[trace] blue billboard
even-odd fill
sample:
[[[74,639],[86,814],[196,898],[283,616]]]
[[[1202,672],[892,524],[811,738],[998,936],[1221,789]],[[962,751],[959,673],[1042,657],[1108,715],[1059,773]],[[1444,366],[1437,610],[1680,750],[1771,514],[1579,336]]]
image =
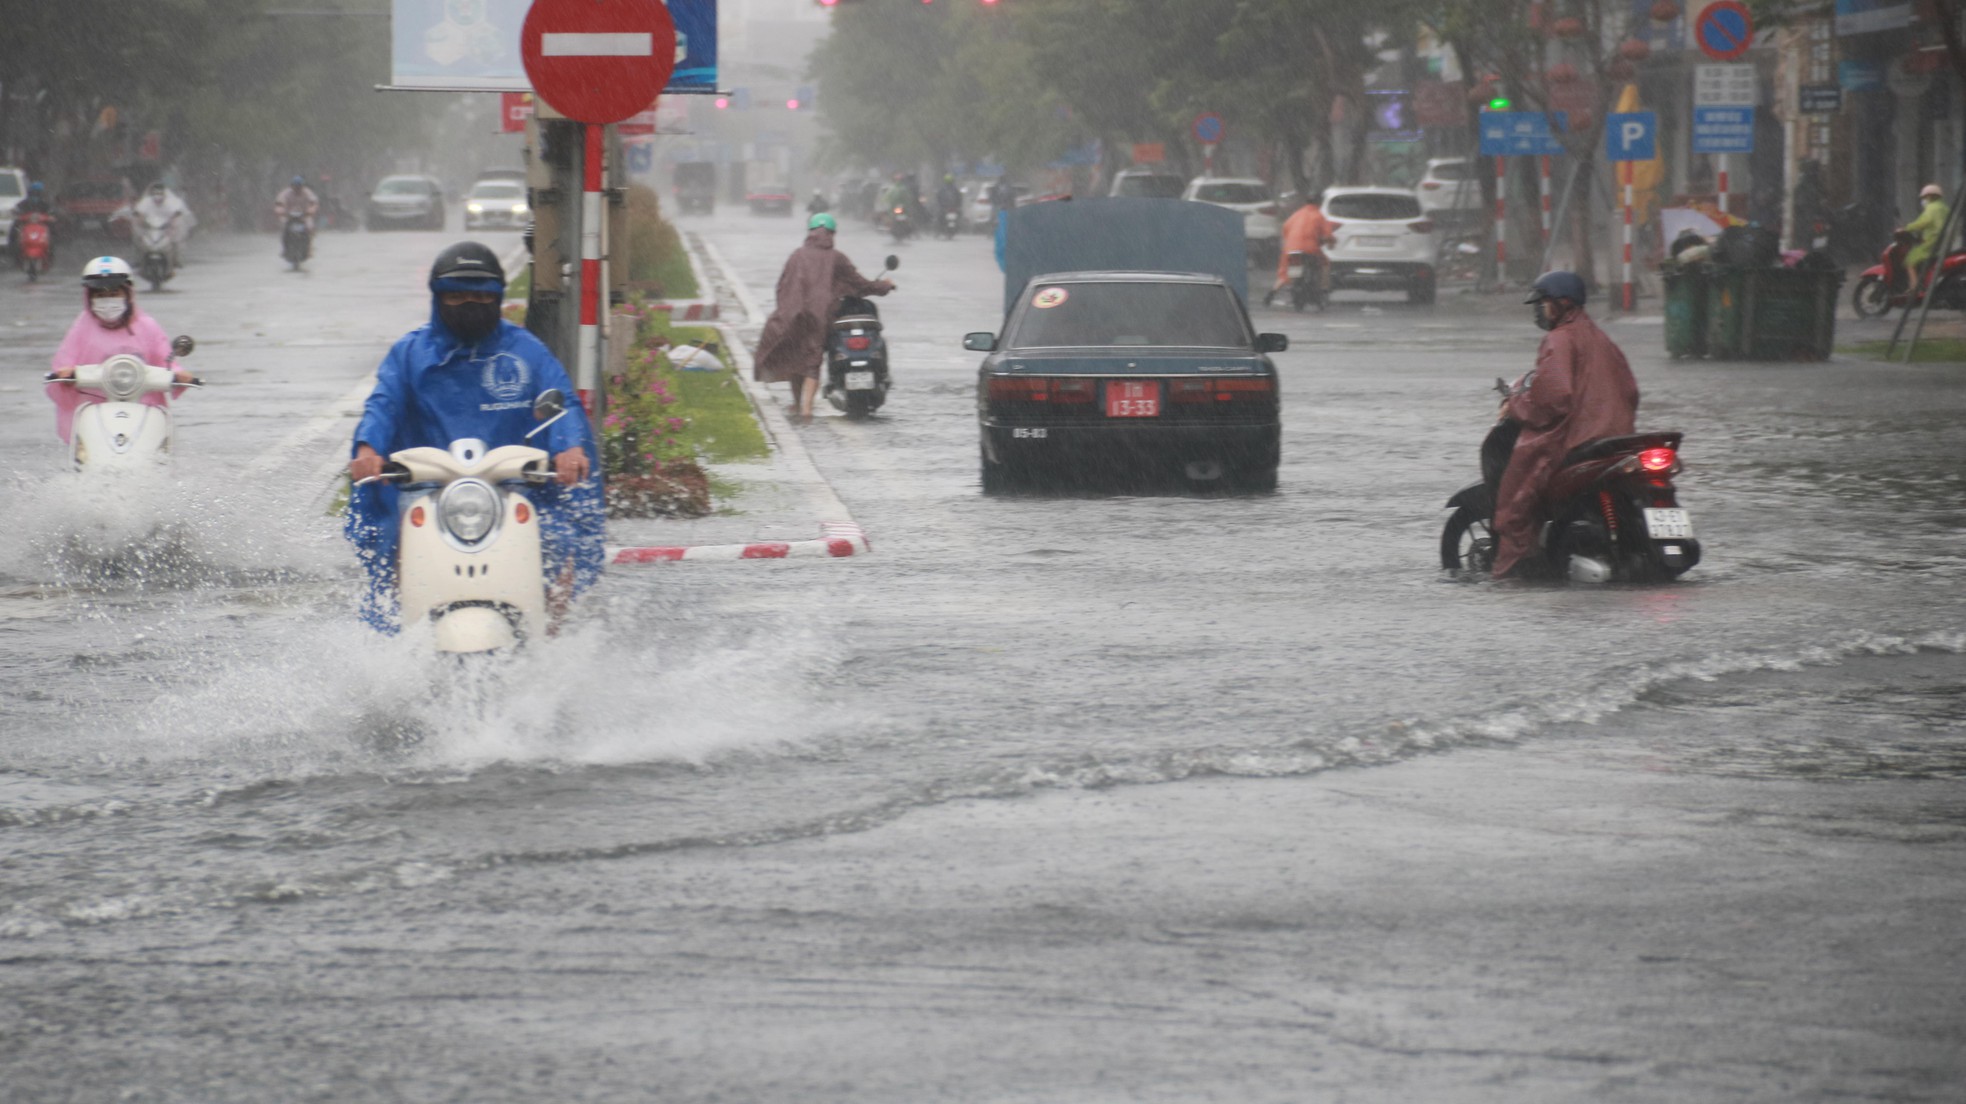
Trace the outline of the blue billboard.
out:
[[[532,0],[392,0],[392,85],[437,90],[530,91],[519,49],[520,31]],[[717,0],[665,0],[677,31],[676,68],[667,87],[667,93],[714,93],[717,83]]]
[[[1479,151],[1482,156],[1509,156],[1513,155],[1558,156],[1565,152],[1562,142],[1551,130],[1549,116],[1540,111],[1506,112],[1484,111],[1479,116],[1480,143]],[[1555,113],[1558,126],[1568,129],[1564,113]]]

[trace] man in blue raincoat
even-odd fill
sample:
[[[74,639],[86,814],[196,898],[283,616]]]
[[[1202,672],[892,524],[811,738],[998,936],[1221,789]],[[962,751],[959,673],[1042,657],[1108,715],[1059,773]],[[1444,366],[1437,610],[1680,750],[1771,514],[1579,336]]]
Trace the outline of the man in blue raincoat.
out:
[[[537,338],[500,315],[506,277],[497,256],[483,244],[464,241],[441,252],[431,270],[432,319],[397,342],[383,362],[354,437],[349,473],[355,481],[380,475],[389,453],[418,446],[446,448],[456,439],[477,438],[490,448],[523,443],[543,448],[552,455],[557,483],[535,487],[531,493],[540,514],[546,582],[560,602],[590,587],[601,571],[605,509],[598,480],[589,479],[598,463],[591,428],[563,366]],[[354,487],[344,528],[371,580],[362,611],[364,620],[384,632],[396,631],[397,487],[386,482]],[[552,388],[567,394],[568,413],[528,443],[534,398]]]

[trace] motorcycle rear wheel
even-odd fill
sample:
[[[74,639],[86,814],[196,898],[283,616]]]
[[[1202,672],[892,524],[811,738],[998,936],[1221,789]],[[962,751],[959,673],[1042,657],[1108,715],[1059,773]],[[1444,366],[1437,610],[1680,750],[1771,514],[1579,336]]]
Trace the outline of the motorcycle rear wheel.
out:
[[[1852,308],[1860,318],[1875,318],[1890,310],[1892,296],[1884,281],[1874,276],[1866,276],[1859,280],[1852,294]]]
[[[1441,540],[1442,569],[1462,575],[1475,576],[1487,575],[1492,571],[1495,555],[1495,539],[1488,520],[1466,506],[1461,506],[1450,515],[1443,529]]]
[[[878,404],[876,391],[845,391],[845,412],[848,419],[861,420],[871,417]]]

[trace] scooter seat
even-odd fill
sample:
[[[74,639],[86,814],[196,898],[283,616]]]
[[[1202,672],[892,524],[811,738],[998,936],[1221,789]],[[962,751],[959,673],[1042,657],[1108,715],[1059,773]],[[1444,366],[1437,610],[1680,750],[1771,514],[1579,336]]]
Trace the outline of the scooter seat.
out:
[[[835,329],[881,329],[881,324],[877,317],[864,315],[850,315],[835,318],[832,324]]]
[[[1567,466],[1624,453],[1635,452],[1651,448],[1669,448],[1677,450],[1683,437],[1680,431],[1665,431],[1601,438],[1586,442],[1571,450],[1563,459],[1562,465]]]

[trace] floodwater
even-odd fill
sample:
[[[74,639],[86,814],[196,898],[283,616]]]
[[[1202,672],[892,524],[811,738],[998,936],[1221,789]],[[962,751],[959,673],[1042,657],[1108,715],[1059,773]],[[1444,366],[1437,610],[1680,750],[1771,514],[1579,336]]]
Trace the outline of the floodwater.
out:
[[[324,508],[324,476],[352,423],[331,413],[396,334],[420,321],[416,279],[439,234],[326,236],[310,275],[279,273],[271,240],[217,241],[147,308],[206,340],[196,363],[214,386],[185,400],[171,475],[107,493],[62,474],[37,376],[78,302],[0,273],[0,459],[0,872],[0,960],[32,1009],[0,1017],[0,1036],[35,1039],[7,1069],[22,1099],[579,1099],[581,1055],[625,1056],[622,1025],[496,1027],[490,1012],[402,1013],[423,1044],[456,1029],[461,1058],[420,1058],[363,1024],[392,1022],[387,985],[288,961],[363,942],[417,973],[467,967],[472,939],[566,946],[546,897],[600,911],[661,908],[686,877],[797,881],[788,845],[896,829],[974,801],[1013,812],[1032,796],[1126,794],[1157,783],[1204,780],[1221,799],[1204,814],[1234,826],[1249,787],[1456,761],[1629,763],[1664,776],[1878,794],[1901,845],[1957,891],[1966,826],[1966,542],[1966,371],[1955,365],[1749,365],[1668,362],[1657,324],[1611,323],[1645,390],[1640,425],[1685,431],[1683,491],[1707,558],[1677,586],[1518,588],[1444,581],[1435,552],[1447,496],[1472,480],[1493,377],[1522,371],[1538,336],[1521,309],[1449,295],[1432,311],[1364,297],[1319,316],[1257,311],[1258,328],[1287,332],[1282,488],[1274,495],[1067,495],[985,500],[977,491],[970,330],[994,328],[998,298],[987,240],[909,243],[886,314],[899,387],[877,420],[821,419],[800,435],[875,545],[853,561],[672,565],[612,575],[552,644],[482,668],[460,668],[354,622],[354,569]],[[752,1073],[732,1036],[670,1037],[642,1060],[676,1078],[674,1099],[1162,1099],[1133,1081],[1030,1084],[1012,1057],[987,1084],[896,1073],[887,1041],[814,1030],[760,1035]],[[793,222],[727,213],[688,225],[759,298],[800,236]],[[1917,1070],[1865,1074],[1880,1099],[1922,1099],[1963,1030],[1956,973]],[[1196,1056],[1184,1099],[1300,1099],[1238,1074],[1236,1028],[1215,1023],[1219,1068]],[[757,920],[699,900],[640,935],[687,944]],[[923,883],[919,909],[960,912],[968,892],[960,876]],[[1072,838],[1079,862],[1121,864],[1118,838],[1087,829]],[[870,273],[890,246],[850,223],[840,244]],[[524,1009],[522,978],[490,997],[481,978],[455,999]],[[315,983],[360,1013],[290,1012]],[[123,992],[118,961],[191,1005]],[[899,1014],[914,998],[869,990],[833,999]],[[473,936],[444,917],[507,915],[516,929]],[[701,949],[663,968],[713,979],[726,968]],[[781,948],[805,931],[789,913],[755,936]],[[857,872],[876,895],[903,874],[871,861]],[[991,1025],[1029,1024],[1034,1004],[994,1008]],[[1010,862],[949,849],[939,870]],[[1851,1086],[1831,1076],[1801,1080],[1796,1100]],[[1078,921],[1064,914],[1033,941],[1072,940]],[[717,1079],[686,1075],[690,1054],[715,1053]],[[788,1074],[825,1050],[829,1081]],[[178,1027],[138,1023],[126,1002],[167,1014]],[[1696,1099],[1771,1099],[1753,1085]],[[1567,1099],[1560,1079],[1515,1099]]]

